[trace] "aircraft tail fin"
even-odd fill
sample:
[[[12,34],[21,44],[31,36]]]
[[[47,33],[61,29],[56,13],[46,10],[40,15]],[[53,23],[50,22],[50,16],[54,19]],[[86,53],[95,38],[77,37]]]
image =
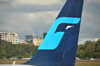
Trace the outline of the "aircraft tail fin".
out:
[[[24,64],[36,65],[39,66],[39,65],[42,66],[74,66],[75,62],[76,52],[78,40],[79,31],[81,19],[82,10],[83,6],[83,0],[67,0],[67,1],[64,6],[60,13],[51,27],[47,34],[45,38],[38,49],[38,50],[34,56],[28,61],[25,63]]]

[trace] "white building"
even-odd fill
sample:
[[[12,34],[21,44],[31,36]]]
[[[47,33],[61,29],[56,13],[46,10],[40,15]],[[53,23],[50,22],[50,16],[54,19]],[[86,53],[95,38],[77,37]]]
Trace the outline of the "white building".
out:
[[[96,43],[100,38],[96,38],[95,41]]]
[[[13,44],[18,44],[18,34],[14,33],[12,33],[0,32],[0,40],[5,40],[12,43]]]

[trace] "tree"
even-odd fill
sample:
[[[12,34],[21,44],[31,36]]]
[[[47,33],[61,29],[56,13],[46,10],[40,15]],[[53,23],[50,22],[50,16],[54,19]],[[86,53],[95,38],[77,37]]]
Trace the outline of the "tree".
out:
[[[5,50],[1,50],[0,53],[0,59],[4,59],[6,55],[6,51]]]
[[[88,41],[87,41],[83,44],[78,45],[77,52],[77,57],[82,58],[100,58],[100,40],[96,41],[98,42]]]
[[[77,53],[77,57],[82,58],[86,58],[86,52],[83,50],[78,50]]]
[[[26,58],[32,57],[32,55],[34,55],[37,49],[37,47],[32,44],[10,44],[9,42],[5,41],[0,41],[0,59],[8,58],[8,59],[13,57],[17,58],[16,57],[20,59],[23,58],[27,57]]]

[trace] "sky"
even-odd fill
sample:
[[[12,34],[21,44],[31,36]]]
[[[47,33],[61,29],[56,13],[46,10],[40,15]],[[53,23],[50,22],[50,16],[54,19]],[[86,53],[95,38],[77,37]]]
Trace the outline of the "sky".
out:
[[[52,24],[59,13],[63,6],[66,1],[67,0],[0,0],[0,32],[1,32],[18,33],[19,37],[19,41],[24,40],[25,36],[26,35],[30,35],[35,34],[40,36],[41,37],[44,32],[48,32],[49,29]],[[100,0],[85,0],[83,10],[81,26],[80,31],[79,40],[79,44],[82,43],[83,43],[87,40],[94,40],[96,38],[100,38]]]

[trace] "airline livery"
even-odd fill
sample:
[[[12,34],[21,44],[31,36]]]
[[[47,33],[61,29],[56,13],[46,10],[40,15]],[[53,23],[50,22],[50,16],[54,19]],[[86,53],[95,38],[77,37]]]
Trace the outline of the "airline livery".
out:
[[[22,64],[22,66],[26,65],[31,66],[31,65],[34,66],[75,66],[76,51],[77,49],[78,40],[80,25],[81,21],[81,17],[83,5],[83,0],[67,0],[67,1],[64,6],[60,13],[51,27],[43,41],[38,49],[38,50],[34,56],[28,61],[27,62]]]

